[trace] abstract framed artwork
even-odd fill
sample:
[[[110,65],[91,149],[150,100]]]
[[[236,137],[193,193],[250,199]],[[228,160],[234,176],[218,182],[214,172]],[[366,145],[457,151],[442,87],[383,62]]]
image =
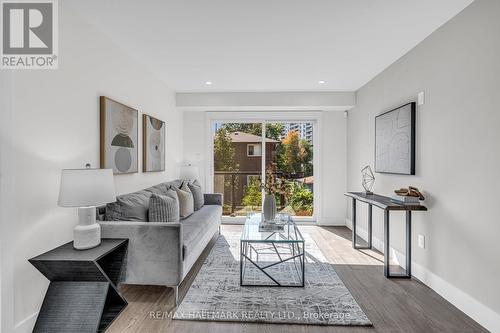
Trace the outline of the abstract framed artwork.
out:
[[[100,96],[100,168],[106,168],[113,169],[114,174],[121,174],[134,173],[138,172],[138,111],[121,103],[104,96]]]
[[[375,171],[379,173],[385,173],[411,175],[415,175],[415,134],[416,112],[416,102],[411,102],[376,116],[375,121]]]
[[[143,113],[143,172],[150,172],[165,171],[165,144],[166,126],[165,122]]]

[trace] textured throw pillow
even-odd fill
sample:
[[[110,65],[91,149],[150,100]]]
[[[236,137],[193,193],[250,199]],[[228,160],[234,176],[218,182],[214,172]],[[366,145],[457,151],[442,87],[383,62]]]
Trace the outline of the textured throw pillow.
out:
[[[176,191],[170,190],[174,194],[166,195],[162,195],[153,193],[150,198],[149,205],[149,222],[177,222],[180,220],[179,207],[179,203]]]
[[[189,188],[185,182],[179,187],[181,188],[174,188],[177,193],[179,201],[179,206],[180,216],[181,218],[185,218],[192,214],[194,211],[194,205],[193,196]]]
[[[194,181],[187,184],[193,196],[194,206],[194,211],[198,210],[202,208],[204,204],[204,195],[200,184],[198,180],[194,180]]]
[[[106,219],[109,221],[136,221],[147,222],[148,218],[149,200],[152,192],[142,190],[135,192],[119,196],[118,195],[116,202],[107,204],[106,209]]]

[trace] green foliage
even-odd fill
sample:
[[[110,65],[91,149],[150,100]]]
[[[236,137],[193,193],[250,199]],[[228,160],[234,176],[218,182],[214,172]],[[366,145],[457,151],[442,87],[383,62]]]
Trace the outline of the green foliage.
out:
[[[297,131],[290,131],[282,141],[277,150],[277,160],[278,170],[286,174],[303,174],[303,176],[307,176],[312,175],[312,166],[313,152],[312,145],[307,140],[301,139]]]
[[[297,182],[291,182],[288,186],[288,196],[287,194],[288,204],[296,211],[307,212],[312,214],[313,208],[313,198],[314,200],[313,192],[302,184]]]
[[[261,123],[224,123],[221,128],[225,130],[229,133],[238,132],[242,132],[255,135],[260,136],[262,132],[262,127]]]
[[[301,148],[301,152],[302,166],[304,174],[305,177],[312,176],[313,174],[313,148],[310,142],[304,139],[301,139],[299,144]]]
[[[235,149],[231,139],[229,136],[229,132],[223,128],[221,128],[216,131],[214,141],[214,167],[216,171],[226,171],[237,170],[238,166],[235,162]]]
[[[250,184],[246,186],[244,191],[244,195],[242,199],[242,204],[245,206],[251,206],[253,210],[254,207],[260,207],[262,204],[262,199],[261,186],[260,181],[256,180],[253,180]]]
[[[229,133],[237,132],[237,131],[255,135],[261,136],[262,132],[262,127],[261,123],[224,123],[221,128],[225,129]],[[277,140],[281,140],[281,135],[283,131],[284,125],[281,123],[266,123],[266,137],[272,139]]]
[[[266,138],[268,138],[280,141],[281,140],[282,132],[283,134],[284,124],[282,123],[267,123],[266,126]]]

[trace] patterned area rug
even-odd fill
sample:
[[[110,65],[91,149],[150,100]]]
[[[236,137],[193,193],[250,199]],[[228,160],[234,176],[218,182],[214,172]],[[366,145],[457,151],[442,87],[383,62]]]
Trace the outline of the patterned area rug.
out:
[[[332,265],[328,263],[318,247],[308,234],[304,234],[306,256],[305,287],[241,287],[239,283],[240,275],[239,249],[240,243],[240,232],[221,235],[215,244],[186,295],[174,314],[174,319],[185,320],[253,322],[292,324],[328,325],[348,325],[371,326],[372,324],[338,276]],[[280,276],[280,283],[294,282],[298,279],[297,269],[293,260],[273,266],[268,271],[272,276]],[[254,283],[267,284],[272,283],[267,276],[249,264],[244,275]],[[259,264],[271,263],[277,260],[275,252],[267,250],[263,244],[259,250]]]

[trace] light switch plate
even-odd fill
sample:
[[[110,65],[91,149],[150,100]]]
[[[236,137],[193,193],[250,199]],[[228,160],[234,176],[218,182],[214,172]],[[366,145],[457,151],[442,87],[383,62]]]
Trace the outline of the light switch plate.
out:
[[[425,249],[425,236],[419,234],[418,237],[418,246],[423,249]]]
[[[424,91],[422,91],[418,93],[418,97],[417,99],[418,103],[416,103],[420,106],[425,104],[425,95]]]

